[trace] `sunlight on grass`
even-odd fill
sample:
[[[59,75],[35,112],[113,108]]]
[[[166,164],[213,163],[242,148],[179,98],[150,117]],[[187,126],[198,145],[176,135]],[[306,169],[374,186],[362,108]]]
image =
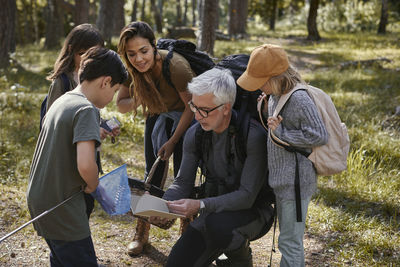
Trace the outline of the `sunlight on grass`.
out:
[[[275,32],[270,31],[257,20],[249,22],[249,29],[252,36],[249,40],[219,41],[215,42],[215,58],[221,58],[228,54],[249,53],[257,46],[267,42],[280,44],[285,48],[307,82],[324,90],[330,95],[337,108],[342,121],[348,126],[351,142],[351,148],[348,160],[348,170],[338,175],[318,178],[319,191],[313,199],[308,212],[307,231],[321,241],[323,254],[328,255],[326,265],[331,266],[397,266],[400,262],[400,131],[393,114],[400,101],[399,87],[400,81],[400,46],[398,33],[390,33],[381,37],[374,33],[362,34],[322,33],[322,42],[310,42],[305,40],[308,31],[303,27],[292,27],[294,22],[286,21],[278,24]],[[39,46],[18,47],[10,68],[0,72],[0,217],[2,231],[8,231],[28,219],[25,196],[30,163],[38,134],[40,104],[50,84],[45,78],[55,61],[58,51],[45,51]],[[122,114],[117,111],[115,100],[100,112],[105,119],[115,116],[122,124],[121,134],[113,145],[109,138],[102,143],[102,160],[104,172],[108,172],[125,163],[128,167],[128,174],[133,177],[143,178],[145,168],[143,150],[144,118],[141,112],[135,117],[131,114]],[[97,205],[91,223],[99,242],[109,242],[117,236],[121,238],[121,250],[125,248],[133,237],[135,221],[132,216],[110,217]],[[153,245],[169,250],[174,241],[171,234],[180,229],[177,221],[169,232],[152,227],[151,233]],[[385,56],[393,62],[340,69],[340,65],[348,61],[374,59]],[[34,234],[32,228],[27,228],[23,233],[30,236]],[[173,182],[171,176],[167,183]],[[132,263],[128,259],[125,264]]]

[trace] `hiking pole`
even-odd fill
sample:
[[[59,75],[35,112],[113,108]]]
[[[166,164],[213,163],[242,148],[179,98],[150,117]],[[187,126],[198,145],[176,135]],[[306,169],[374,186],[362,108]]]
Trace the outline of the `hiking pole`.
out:
[[[270,256],[270,262],[268,266],[268,267],[272,267],[272,260],[273,252],[276,252],[275,247],[275,236],[277,220],[276,207],[275,205],[274,210],[274,216],[275,216],[274,220],[274,224],[273,235],[271,251]]]
[[[80,193],[84,191],[83,190],[82,188],[81,190],[75,193],[68,198],[63,201],[55,206],[45,211],[29,221],[13,231],[4,236],[0,239],[0,243],[2,242],[9,237],[27,226],[33,222],[46,215],[58,207],[64,204],[76,196]]]

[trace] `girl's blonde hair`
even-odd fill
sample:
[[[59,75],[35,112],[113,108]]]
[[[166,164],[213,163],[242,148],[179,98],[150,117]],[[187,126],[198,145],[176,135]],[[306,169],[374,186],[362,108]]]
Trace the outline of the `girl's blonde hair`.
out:
[[[268,82],[271,89],[274,95],[281,95],[286,93],[290,91],[294,88],[297,83],[305,83],[300,74],[291,66],[289,66],[287,70],[281,74],[277,76],[272,77]]]
[[[147,23],[138,21],[139,22],[133,22],[124,27],[121,32],[118,47],[118,52],[121,56],[125,64],[132,79],[132,83],[129,89],[130,96],[134,99],[136,103],[141,103],[144,113],[157,114],[167,111],[167,108],[165,104],[162,100],[161,96],[154,83],[149,72],[141,73],[134,68],[127,57],[126,48],[127,43],[131,38],[139,37],[147,39],[154,50],[154,61],[156,64],[157,56],[157,52],[155,36],[151,28]],[[137,115],[137,109],[135,109],[133,114]]]

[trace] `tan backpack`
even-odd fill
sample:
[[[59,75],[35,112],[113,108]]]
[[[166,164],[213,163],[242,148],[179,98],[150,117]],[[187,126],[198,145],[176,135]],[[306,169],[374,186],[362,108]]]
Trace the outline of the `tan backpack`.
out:
[[[347,169],[347,157],[350,146],[350,142],[348,132],[345,124],[341,122],[340,118],[334,105],[330,97],[325,92],[318,88],[308,85],[299,83],[289,92],[281,96],[274,112],[272,116],[277,116],[292,94],[297,90],[306,90],[316,105],[320,116],[324,123],[329,136],[327,144],[312,148],[312,153],[307,156],[312,161],[318,175],[331,175],[339,173]],[[286,147],[291,147],[291,145],[281,140],[274,135],[272,131],[269,131],[271,139],[276,145]],[[260,100],[258,108],[262,123],[261,108]],[[264,123],[263,123],[264,127],[268,129]],[[301,153],[297,148],[295,150]]]

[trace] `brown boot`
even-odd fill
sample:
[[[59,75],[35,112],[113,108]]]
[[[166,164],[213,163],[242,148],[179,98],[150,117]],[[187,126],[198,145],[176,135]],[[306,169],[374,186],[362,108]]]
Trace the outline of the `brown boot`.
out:
[[[128,246],[128,254],[131,256],[136,256],[142,253],[144,247],[148,242],[150,225],[149,223],[141,219],[137,219],[136,233],[135,234],[133,241]]]

